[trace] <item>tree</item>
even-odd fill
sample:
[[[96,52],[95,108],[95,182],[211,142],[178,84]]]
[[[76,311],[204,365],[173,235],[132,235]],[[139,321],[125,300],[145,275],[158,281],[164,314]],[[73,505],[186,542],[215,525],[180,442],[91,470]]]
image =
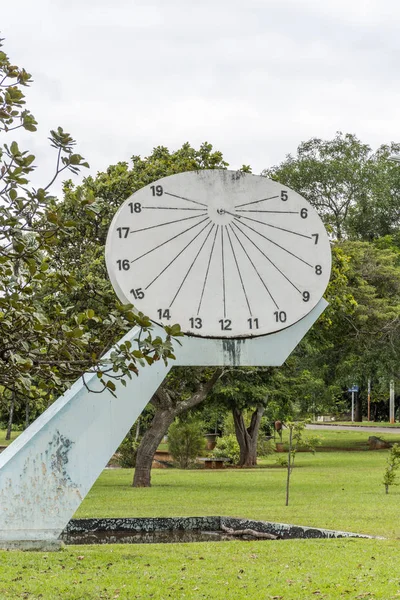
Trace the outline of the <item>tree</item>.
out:
[[[81,166],[88,166],[81,156],[73,152],[75,141],[60,128],[51,132],[50,140],[57,153],[56,174],[46,186],[37,190],[28,188],[28,177],[34,168],[34,156],[20,149],[16,141],[4,142],[0,150],[1,169],[0,216],[0,383],[5,391],[11,395],[13,402],[16,396],[40,396],[41,386],[50,385],[57,376],[54,369],[43,367],[41,361],[45,362],[45,350],[51,342],[60,347],[65,340],[54,339],[50,323],[41,309],[38,293],[47,276],[48,264],[47,255],[51,250],[59,231],[65,224],[55,222],[52,207],[53,199],[47,190],[57,175],[67,169],[76,174]],[[36,122],[33,116],[25,107],[25,101],[22,89],[31,83],[31,75],[11,63],[5,53],[0,51],[0,131],[3,136],[8,136],[15,130],[21,128],[32,132],[36,131]],[[33,371],[40,372],[37,388],[32,391]],[[54,274],[60,283],[65,284],[64,278]]]
[[[300,446],[307,447],[314,453],[315,453],[316,446],[320,444],[320,439],[316,436],[304,437],[304,433],[306,422],[302,421],[290,421],[285,424],[289,431],[288,457],[287,466],[286,498],[285,504],[287,507],[289,503],[290,477],[293,471],[296,454]]]
[[[300,193],[316,208],[336,239],[340,240],[347,237],[370,241],[382,236],[396,232],[400,222],[400,169],[387,159],[391,154],[400,152],[400,144],[383,145],[374,153],[367,144],[362,143],[355,135],[339,133],[331,141],[314,138],[300,144],[295,157],[288,155],[284,162],[263,172],[264,175],[287,185]]]
[[[175,418],[183,414],[206,399],[211,390],[223,373],[223,369],[202,369],[175,367],[154,395],[150,401],[156,409],[151,425],[144,434],[137,452],[136,465],[133,482],[133,487],[151,487],[151,468],[154,455],[164,435]]]
[[[260,404],[258,404],[252,414],[250,422],[248,426],[246,426],[242,410],[234,406],[232,410],[235,426],[235,430],[240,449],[240,453],[239,466],[244,467],[254,467],[257,463],[257,447],[259,431],[260,431],[261,419],[264,413],[265,408]]]
[[[36,132],[36,121],[25,105],[23,90],[32,81],[29,73],[12,64],[4,52],[0,50],[0,132],[7,140],[0,149],[0,390],[10,400],[11,414],[15,401],[24,399],[25,404],[44,401],[48,403],[86,370],[96,372],[104,388],[113,393],[115,386],[113,379],[129,377],[138,372],[138,364],[173,357],[171,338],[174,333],[179,334],[179,327],[168,331],[166,340],[151,337],[151,323],[143,314],[136,315],[130,307],[115,306],[106,318],[99,317],[82,297],[80,305],[74,305],[73,296],[79,286],[78,277],[82,262],[77,261],[73,273],[66,264],[58,265],[56,249],[79,236],[78,221],[86,222],[96,214],[96,205],[91,195],[83,195],[76,207],[76,221],[62,213],[56,199],[49,192],[50,186],[61,173],[68,172],[75,174],[88,165],[81,155],[75,152],[75,140],[60,128],[50,132],[50,144],[56,151],[56,167],[54,175],[45,186],[35,189],[29,186],[29,176],[34,168],[34,156],[19,148],[18,143],[7,138],[17,129]],[[118,346],[107,361],[101,357],[106,347],[104,335],[106,328],[123,331],[137,324],[145,331],[139,348],[134,348],[127,342]]]
[[[227,371],[216,387],[211,396],[212,401],[220,402],[231,410],[234,422],[235,432],[240,449],[239,467],[254,467],[257,463],[257,444],[261,421],[266,406],[272,378],[273,368],[249,368],[232,368]],[[245,420],[245,411],[251,409],[252,413],[249,424]]]
[[[366,392],[368,378],[374,379],[377,392],[379,381],[385,382],[386,390],[390,379],[399,375],[398,366],[399,357],[398,352],[400,337],[399,321],[400,315],[400,256],[398,248],[394,245],[382,247],[381,239],[373,243],[365,242],[343,242],[338,247],[342,253],[348,257],[346,272],[347,288],[353,299],[353,305],[350,311],[337,311],[332,320],[331,326],[326,335],[328,344],[324,357],[325,362],[330,365],[330,377],[346,389],[353,383],[359,383],[361,390],[357,398],[356,415],[357,420],[361,420],[361,401]]]
[[[279,403],[279,398],[286,397],[299,416],[309,416],[324,412],[342,412],[347,409],[350,398],[346,390],[355,382],[361,387],[356,399],[356,420],[362,420],[362,402],[366,399],[368,379],[373,379],[374,395],[377,400],[387,399],[389,380],[400,375],[398,370],[400,277],[400,257],[397,236],[386,236],[373,242],[344,240],[335,244],[332,249],[332,274],[325,296],[330,304],[317,323],[308,333],[275,376],[276,385],[269,395],[269,403]],[[290,409],[287,414],[294,414]]]
[[[391,448],[388,456],[386,462],[386,468],[384,473],[383,482],[385,489],[385,493],[388,494],[390,485],[397,485],[396,478],[397,472],[400,466],[400,447],[396,442]]]

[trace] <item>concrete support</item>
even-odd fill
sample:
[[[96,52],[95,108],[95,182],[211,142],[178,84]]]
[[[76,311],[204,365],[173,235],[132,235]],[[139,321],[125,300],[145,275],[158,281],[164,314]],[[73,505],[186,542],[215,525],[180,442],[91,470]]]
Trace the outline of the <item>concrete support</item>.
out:
[[[126,387],[116,382],[117,399],[106,392],[97,394],[89,392],[80,379],[8,447],[0,456],[0,547],[16,547],[20,541],[24,547],[56,547],[58,538],[114,452],[173,365],[217,366],[221,365],[244,366],[276,366],[282,364],[328,304],[322,300],[304,319],[289,328],[278,333],[251,339],[222,340],[188,337],[182,338],[182,346],[176,345],[177,360],[166,365],[160,361],[140,370],[139,376],[127,381]],[[101,390],[96,375],[86,375],[85,380],[91,390]],[[134,341],[138,330],[132,330],[124,339]]]

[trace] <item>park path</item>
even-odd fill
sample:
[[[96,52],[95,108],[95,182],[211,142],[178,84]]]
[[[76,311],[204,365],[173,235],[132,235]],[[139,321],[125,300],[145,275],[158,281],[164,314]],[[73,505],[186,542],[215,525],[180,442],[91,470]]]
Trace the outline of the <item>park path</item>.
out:
[[[357,426],[334,424],[307,424],[305,429],[314,430],[328,430],[328,429],[344,431],[356,431],[372,433],[383,433],[400,434],[400,427],[389,427]]]

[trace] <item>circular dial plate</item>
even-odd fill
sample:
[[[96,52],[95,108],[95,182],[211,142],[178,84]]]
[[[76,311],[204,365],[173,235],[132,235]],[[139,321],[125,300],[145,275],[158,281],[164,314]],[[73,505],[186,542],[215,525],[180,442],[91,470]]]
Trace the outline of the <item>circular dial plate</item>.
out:
[[[131,303],[155,322],[165,325],[179,323],[184,332],[204,337],[251,337],[275,332],[290,326],[305,316],[320,300],[329,281],[331,264],[330,243],[323,224],[316,211],[298,194],[282,184],[259,176],[224,170],[206,170],[181,173],[164,178],[137,191],[120,207],[111,224],[106,245],[106,261],[110,279],[119,298],[123,303]]]

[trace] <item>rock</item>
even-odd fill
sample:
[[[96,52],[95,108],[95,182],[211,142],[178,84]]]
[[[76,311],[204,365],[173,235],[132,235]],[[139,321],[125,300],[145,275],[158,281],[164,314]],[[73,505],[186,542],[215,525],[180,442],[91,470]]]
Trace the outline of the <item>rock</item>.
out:
[[[369,449],[372,450],[383,449],[387,449],[391,447],[391,444],[376,436],[370,436],[368,439]]]

